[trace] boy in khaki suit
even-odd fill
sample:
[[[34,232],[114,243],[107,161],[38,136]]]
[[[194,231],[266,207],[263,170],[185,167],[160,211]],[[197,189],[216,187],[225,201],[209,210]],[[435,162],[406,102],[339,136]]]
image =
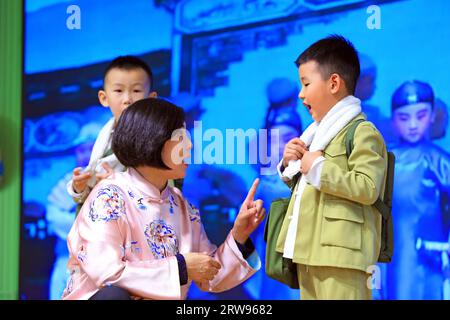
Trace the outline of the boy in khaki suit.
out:
[[[344,143],[346,132],[353,122],[366,117],[361,112],[360,100],[353,96],[360,69],[358,55],[352,44],[342,36],[332,35],[313,44],[298,57],[296,62],[302,87],[299,96],[315,121],[304,131],[301,137],[292,139],[285,147],[283,158],[278,167],[281,178],[293,188],[293,195],[278,238],[276,250],[297,264],[297,268],[301,299],[371,299],[371,291],[368,286],[369,280],[368,268],[376,264],[380,249],[381,215],[372,205],[384,192],[387,163],[387,150],[382,136],[372,123],[365,121],[358,125],[354,137],[354,147],[348,159]]]

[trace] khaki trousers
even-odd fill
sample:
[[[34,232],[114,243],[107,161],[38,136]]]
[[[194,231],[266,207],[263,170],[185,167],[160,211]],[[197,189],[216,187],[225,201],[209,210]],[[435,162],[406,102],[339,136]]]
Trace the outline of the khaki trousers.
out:
[[[367,284],[370,275],[360,270],[333,267],[309,266],[301,264],[297,264],[297,271],[299,280],[300,292],[300,300],[372,300],[372,293]]]

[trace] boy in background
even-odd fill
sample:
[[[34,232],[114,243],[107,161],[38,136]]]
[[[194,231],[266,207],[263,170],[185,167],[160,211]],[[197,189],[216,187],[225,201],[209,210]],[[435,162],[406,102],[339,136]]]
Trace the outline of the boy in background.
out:
[[[129,105],[138,100],[149,97],[156,97],[157,93],[153,89],[153,75],[151,69],[145,62],[138,58],[133,56],[120,56],[112,61],[107,68],[104,74],[104,82],[103,89],[98,91],[98,97],[101,105],[110,109],[114,117],[102,128],[94,145],[88,166],[83,170],[80,166],[74,169],[72,178],[67,184],[67,190],[69,193],[78,204],[78,211],[94,186],[100,181],[108,177],[114,172],[120,172],[125,170],[125,167],[121,164],[113,153],[111,147],[111,139],[114,128],[121,114]]]

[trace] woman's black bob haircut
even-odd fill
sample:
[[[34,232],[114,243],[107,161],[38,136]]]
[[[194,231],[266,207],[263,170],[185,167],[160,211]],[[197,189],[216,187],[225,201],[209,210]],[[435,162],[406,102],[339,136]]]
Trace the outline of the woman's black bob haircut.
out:
[[[183,128],[185,119],[184,113],[183,109],[163,99],[157,98],[147,98],[135,102],[124,110],[120,117],[114,130],[112,141],[112,150],[122,164],[127,167],[149,166],[157,168],[170,169],[163,161],[161,154],[165,142],[171,139],[173,132],[177,129]]]

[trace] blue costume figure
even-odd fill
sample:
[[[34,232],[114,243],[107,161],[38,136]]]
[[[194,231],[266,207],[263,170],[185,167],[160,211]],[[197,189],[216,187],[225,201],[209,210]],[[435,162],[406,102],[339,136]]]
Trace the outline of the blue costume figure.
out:
[[[375,63],[369,56],[359,53],[361,72],[355,91],[355,96],[361,100],[361,105],[363,113],[366,115],[368,120],[375,124],[376,128],[380,131],[387,145],[391,145],[397,142],[398,139],[391,124],[388,117],[382,113],[380,107],[369,103],[376,91],[376,81],[377,71]]]
[[[440,139],[445,137],[448,124],[448,112],[446,104],[441,99],[437,98],[435,99],[434,110],[434,122],[431,129],[430,130],[430,135],[431,139],[435,140]]]
[[[432,88],[426,83],[415,81],[409,81],[401,85],[395,92],[392,98],[392,116],[394,126],[399,135],[400,141],[392,150],[395,154],[396,158],[393,205],[394,239],[395,246],[393,260],[387,267],[387,299],[444,299],[445,275],[448,265],[449,221],[448,198],[450,191],[450,155],[430,141],[430,128],[434,118],[434,106],[435,100]]]
[[[298,95],[299,90],[297,84],[289,79],[281,78],[276,78],[268,84],[266,92],[270,105],[267,112],[265,120],[265,127],[268,131],[267,136],[268,137],[267,144],[260,142],[260,155],[266,155],[272,157],[277,154],[277,165],[282,158],[285,145],[292,139],[300,136],[302,132],[302,124],[301,119],[297,111]],[[272,300],[277,300],[281,299],[286,300],[298,300],[299,296],[299,290],[295,290],[267,276],[265,272],[265,256],[266,244],[264,241],[264,224],[261,224],[254,233],[255,245],[262,262],[262,269],[250,279],[246,281],[245,285],[249,290],[255,299]],[[263,163],[273,163],[262,158],[259,165],[255,165],[254,169],[258,171],[260,182],[258,193],[258,197],[263,200],[265,209],[268,213],[272,201],[278,198],[286,197],[290,197],[290,190],[282,181],[277,174],[276,169],[270,174],[263,174],[262,168],[268,169],[269,165],[263,165]],[[272,139],[277,139],[279,143],[272,145]],[[278,146],[277,151],[271,148]],[[270,150],[268,153],[264,147]],[[278,134],[274,134],[275,129]]]
[[[260,176],[259,194],[268,213],[272,201],[281,197],[289,197],[290,191],[286,184],[282,182],[277,173],[276,169],[268,175],[262,173],[262,168],[268,169],[272,162],[267,159],[263,158],[264,156],[271,157],[277,153],[276,165],[282,158],[285,145],[292,139],[300,136],[302,132],[302,124],[300,116],[297,111],[298,97],[299,88],[295,82],[285,78],[276,78],[268,84],[266,92],[270,104],[266,115],[264,127],[267,131],[267,145],[264,143],[260,143],[260,151],[261,157],[260,164],[254,166]],[[273,137],[279,140],[274,146],[278,145],[278,150],[271,150],[272,142]],[[279,136],[273,135],[275,129]],[[263,164],[268,162],[268,166]]]
[[[202,222],[210,240],[216,244],[222,243],[231,229],[236,215],[239,211],[242,199],[242,192],[246,190],[245,182],[242,178],[230,171],[210,165],[196,164],[194,159],[202,155],[194,153],[203,151],[194,147],[192,150],[191,163],[187,171],[184,181],[177,180],[175,183],[177,187],[182,188],[184,195],[189,202],[200,210]],[[187,92],[181,92],[168,99],[173,103],[183,108],[185,112],[185,116],[186,128],[193,140],[195,130],[194,121],[201,121],[201,117],[207,111],[202,106],[200,97]],[[188,299],[209,300],[236,299],[251,299],[243,284],[226,292],[220,293],[211,293],[200,291],[194,283],[189,292]]]

